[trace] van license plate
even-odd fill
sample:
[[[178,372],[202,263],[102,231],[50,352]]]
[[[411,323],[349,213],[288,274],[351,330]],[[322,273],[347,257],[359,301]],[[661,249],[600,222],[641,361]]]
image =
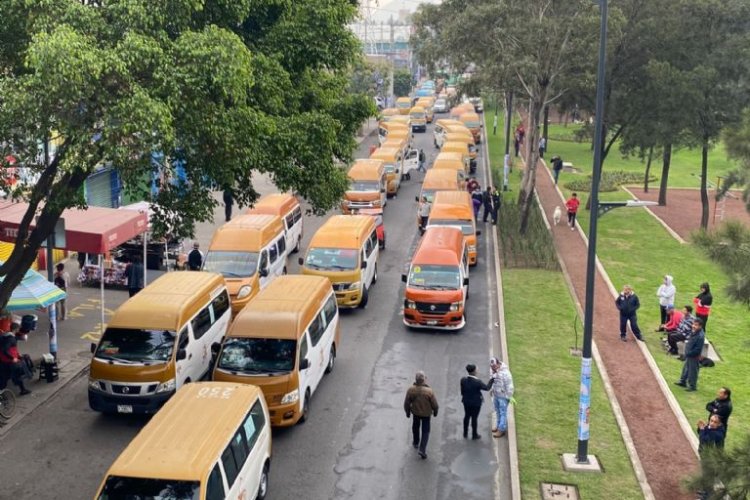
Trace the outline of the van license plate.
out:
[[[430,326],[433,326],[438,324],[438,321],[434,320],[431,320],[426,322],[426,324]]]
[[[132,405],[117,405],[117,412],[120,413],[132,413],[133,409]]]

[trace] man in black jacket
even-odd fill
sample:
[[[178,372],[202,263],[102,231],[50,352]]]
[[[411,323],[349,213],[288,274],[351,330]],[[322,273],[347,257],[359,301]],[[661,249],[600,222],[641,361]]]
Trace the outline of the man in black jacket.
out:
[[[641,331],[637,323],[637,311],[640,306],[639,300],[633,291],[631,285],[625,285],[621,293],[616,300],[615,304],[619,311],[620,317],[620,339],[624,342],[626,341],[627,323],[630,322],[630,327],[635,337],[640,341],[644,340],[642,336]]]
[[[730,388],[722,387],[717,391],[717,398],[706,405],[706,409],[709,413],[709,419],[711,415],[718,415],[725,429],[728,430],[728,420],[732,412],[731,392]]]
[[[467,439],[469,421],[471,421],[472,431],[472,439],[481,439],[477,431],[477,420],[483,400],[481,393],[482,390],[486,391],[491,388],[492,380],[486,384],[477,378],[476,373],[476,366],[473,364],[469,364],[465,367],[469,375],[462,378],[460,383],[462,399],[465,412],[463,423],[463,437]]]

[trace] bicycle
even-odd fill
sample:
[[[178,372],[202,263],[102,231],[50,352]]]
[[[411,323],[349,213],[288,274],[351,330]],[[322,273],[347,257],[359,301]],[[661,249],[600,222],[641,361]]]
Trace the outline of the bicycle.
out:
[[[16,399],[15,394],[8,388],[0,390],[0,425],[3,425],[5,421],[9,420],[13,415],[15,411],[16,405]]]

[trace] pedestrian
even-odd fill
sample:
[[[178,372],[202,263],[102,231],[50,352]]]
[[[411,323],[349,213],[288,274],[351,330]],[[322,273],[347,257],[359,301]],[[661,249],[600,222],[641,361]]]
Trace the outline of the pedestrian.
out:
[[[56,266],[56,270],[53,276],[53,282],[57,287],[66,292],[69,286],[70,278],[63,263],[58,263]],[[56,302],[57,314],[57,319],[60,321],[64,321],[66,317],[66,299],[64,298]]]
[[[79,270],[83,270],[83,269],[87,262],[87,254],[83,252],[78,252],[77,255],[77,260],[79,264]]]
[[[492,431],[493,437],[500,438],[506,435],[507,431],[507,409],[514,392],[514,388],[512,376],[506,364],[500,361],[495,357],[491,357],[490,362],[491,377],[493,381],[491,391],[496,419],[495,425]]]
[[[553,173],[554,181],[556,186],[558,184],[559,176],[563,168],[563,163],[562,159],[558,156],[554,156],[552,159]]]
[[[620,338],[624,343],[626,340],[627,324],[630,323],[630,327],[637,340],[642,341],[644,340],[642,336],[641,331],[637,323],[637,311],[640,306],[640,301],[630,285],[625,285],[622,291],[615,302],[616,306],[619,311],[620,319]]]
[[[126,271],[128,286],[129,296],[132,297],[142,290],[144,286],[144,269],[141,257],[139,255],[135,255],[132,260],[132,261],[128,266]]]
[[[420,234],[423,234],[426,229],[431,208],[431,204],[426,196],[423,196],[418,209],[420,220],[420,227],[419,225]]]
[[[731,390],[726,387],[721,387],[717,392],[717,398],[706,404],[706,410],[709,414],[709,417],[713,415],[718,416],[725,429],[725,432],[728,431],[728,421],[732,411]]]
[[[198,242],[194,242],[193,246],[193,250],[188,254],[188,267],[190,270],[197,271],[201,269],[203,262],[204,257],[202,252],[200,251]]]
[[[23,380],[29,375],[25,365],[25,361],[18,350],[16,332],[19,328],[18,324],[14,323],[9,331],[5,332],[0,335],[0,390],[6,389],[8,380],[12,380],[15,385],[19,388],[21,397],[32,392],[25,387]]]
[[[482,438],[477,431],[477,421],[483,400],[481,391],[486,391],[490,389],[492,385],[492,379],[486,384],[481,381],[476,375],[476,365],[472,364],[468,364],[466,368],[468,375],[462,378],[460,382],[460,387],[464,409],[463,430],[463,437],[468,438],[468,427],[471,422],[473,440]]]
[[[419,149],[418,158],[418,171],[425,173],[426,173],[426,155],[423,149]]]
[[[514,134],[514,143],[515,157],[518,157],[519,155],[522,138],[518,131],[516,130]]]
[[[427,459],[426,449],[429,438],[430,430],[430,422],[431,416],[437,417],[438,413],[438,403],[435,395],[433,391],[426,382],[426,377],[423,371],[417,371],[415,377],[415,382],[407,391],[404,402],[404,408],[407,419],[413,416],[412,429],[412,446],[418,450],[419,456],[423,459]]]
[[[232,215],[232,211],[234,202],[233,193],[230,188],[225,188],[223,192],[223,199],[225,210],[225,218],[226,222],[230,222]]]
[[[655,331],[664,331],[664,326],[667,322],[668,318],[668,310],[669,306],[674,306],[674,301],[676,292],[676,288],[673,283],[673,277],[670,275],[664,275],[662,284],[657,288],[656,295],[659,299],[660,313],[660,327]]]
[[[538,146],[539,156],[541,158],[543,158],[546,150],[546,139],[543,135],[539,140]]]
[[[685,358],[680,379],[676,383],[677,386],[685,387],[687,391],[696,391],[700,365],[700,361],[705,340],[705,333],[703,329],[703,323],[701,319],[697,317],[693,319],[692,328],[692,332],[686,342],[685,349]]]
[[[713,299],[708,282],[705,282],[700,285],[700,292],[693,300],[695,307],[695,316],[702,320],[704,331],[706,326],[711,309]]]
[[[577,196],[577,193],[573,192],[571,198],[567,200],[565,204],[566,206],[568,218],[568,223],[570,226],[572,231],[575,230],[576,217],[580,202]]]
[[[502,202],[502,197],[496,186],[495,188],[494,186],[492,194],[492,209],[493,207],[492,216],[492,224],[495,225],[497,224],[498,213]]]
[[[488,216],[490,216],[493,211],[492,200],[492,189],[489,185],[482,194],[482,204],[484,209],[483,218],[483,222],[486,223],[488,222]]]
[[[476,177],[473,176],[468,179],[466,183],[466,187],[467,191],[471,194],[472,193],[476,190],[481,188],[477,180],[476,181]]]
[[[475,221],[478,220],[478,215],[483,202],[483,195],[481,189],[478,187],[472,192],[471,197],[473,206],[474,216]]]

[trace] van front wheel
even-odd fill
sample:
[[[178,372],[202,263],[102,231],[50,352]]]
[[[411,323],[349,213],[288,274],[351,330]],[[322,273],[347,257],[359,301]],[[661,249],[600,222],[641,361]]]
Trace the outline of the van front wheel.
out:
[[[378,276],[377,269],[377,262],[374,266],[374,272],[373,276],[372,283],[373,284],[377,283]]]
[[[363,309],[366,308],[369,296],[369,292],[367,287],[365,286],[364,286],[360,303],[359,304],[359,308]]]
[[[310,393],[309,388],[305,394],[303,402],[301,417],[298,422],[303,423],[307,421],[309,417],[310,405]]]
[[[336,354],[335,347],[332,345],[330,349],[329,360],[327,365],[325,371],[326,374],[331,373],[334,367]]]
[[[268,489],[268,485],[269,465],[268,460],[264,465],[260,479],[258,490],[256,497],[256,500],[264,500],[267,494]]]
[[[301,235],[297,240],[296,245],[293,250],[292,252],[294,253],[298,253],[300,249],[301,241]]]

